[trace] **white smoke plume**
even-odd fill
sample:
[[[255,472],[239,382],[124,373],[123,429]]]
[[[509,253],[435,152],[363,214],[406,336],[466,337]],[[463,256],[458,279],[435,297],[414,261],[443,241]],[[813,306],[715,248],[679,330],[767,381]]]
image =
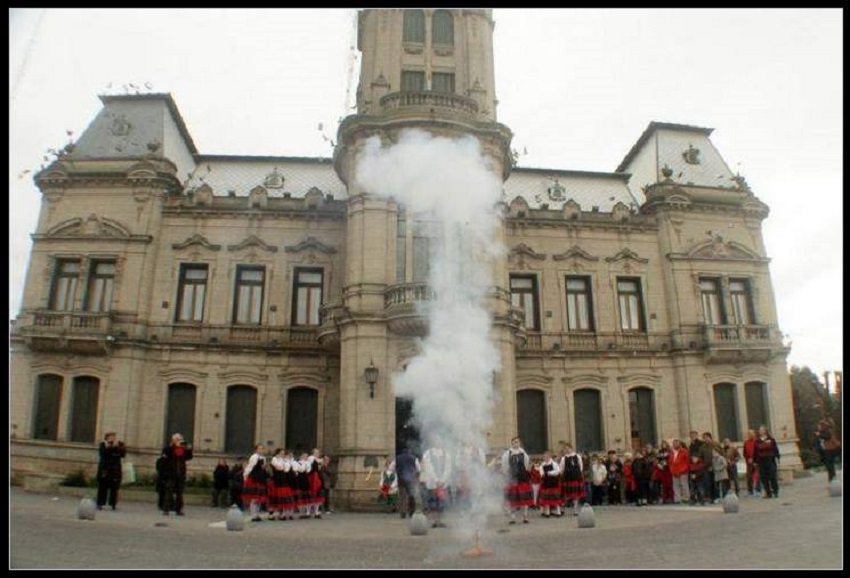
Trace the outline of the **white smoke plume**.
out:
[[[494,398],[493,375],[500,367],[499,353],[491,338],[492,317],[485,304],[493,286],[492,259],[505,250],[494,238],[496,220],[495,206],[501,199],[501,174],[482,153],[479,142],[472,136],[455,139],[434,136],[420,130],[403,131],[395,144],[383,148],[378,137],[368,139],[357,161],[356,179],[367,193],[393,198],[416,212],[428,211],[439,224],[439,239],[433,239],[428,284],[436,292],[436,299],[422,310],[429,317],[429,334],[420,342],[420,354],[409,362],[404,372],[394,376],[395,394],[413,399],[414,422],[420,431],[426,448],[438,442],[455,458],[470,448],[487,451],[486,433],[491,424]],[[501,485],[478,459],[460,457],[456,462],[465,467],[472,503],[463,519],[467,522],[461,529],[468,533],[484,525],[484,517],[501,508]]]

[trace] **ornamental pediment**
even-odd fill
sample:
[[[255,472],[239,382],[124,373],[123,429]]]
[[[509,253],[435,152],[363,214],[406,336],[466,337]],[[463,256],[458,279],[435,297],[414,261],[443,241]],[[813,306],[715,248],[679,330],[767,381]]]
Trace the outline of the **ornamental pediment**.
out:
[[[251,235],[240,243],[233,245],[227,245],[227,251],[237,251],[252,247],[257,247],[268,252],[278,252],[278,247],[270,245],[254,235]]]
[[[333,254],[338,251],[333,247],[323,243],[314,237],[310,236],[297,244],[284,247],[286,253],[297,253],[306,250],[314,250],[328,254]]]
[[[511,248],[510,253],[510,258],[521,256],[530,258],[536,260],[544,260],[547,255],[538,253],[530,247],[523,243],[521,243]]]
[[[740,260],[762,260],[761,256],[743,245],[734,241],[724,241],[722,236],[716,234],[713,239],[694,245],[687,253],[687,258],[698,259],[717,259]]]
[[[574,245],[563,253],[557,255],[553,255],[553,260],[560,261],[571,259],[580,259],[592,262],[599,261],[599,258],[591,255],[577,245]]]
[[[91,213],[88,218],[84,219],[80,218],[73,218],[59,223],[46,232],[46,237],[65,237],[69,236],[78,237],[105,237],[112,238],[127,239],[131,237],[131,233],[127,227],[117,221],[103,217]]]
[[[221,244],[213,244],[201,234],[196,233],[182,242],[178,243],[172,244],[172,248],[176,250],[181,250],[193,246],[199,246],[212,251],[217,251],[221,249]]]
[[[642,258],[635,252],[629,248],[624,248],[614,256],[608,257],[605,260],[610,263],[613,263],[619,261],[633,261],[639,263],[647,263],[650,261],[646,258]]]

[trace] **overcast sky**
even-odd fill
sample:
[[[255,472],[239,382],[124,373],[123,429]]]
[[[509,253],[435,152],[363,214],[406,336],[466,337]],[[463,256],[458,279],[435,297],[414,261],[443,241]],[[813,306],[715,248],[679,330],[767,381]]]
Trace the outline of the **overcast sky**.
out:
[[[754,193],[771,208],[763,227],[781,328],[793,343],[788,363],[809,366],[817,372],[842,369],[843,331],[842,167],[843,119],[842,10],[718,9],[714,10],[632,9],[496,9],[494,37],[498,119],[514,132],[513,148],[527,151],[520,166],[613,172],[651,120],[715,128],[711,139],[732,170],[744,174]],[[201,154],[331,156],[332,152],[317,125],[323,123],[325,135],[334,138],[337,121],[352,112],[358,61],[354,9],[199,10],[10,9],[10,320],[19,312],[29,250],[41,199],[30,175],[41,167],[46,150],[68,143],[67,130],[77,138],[102,107],[97,94],[124,93],[122,86],[131,84],[171,93]]]

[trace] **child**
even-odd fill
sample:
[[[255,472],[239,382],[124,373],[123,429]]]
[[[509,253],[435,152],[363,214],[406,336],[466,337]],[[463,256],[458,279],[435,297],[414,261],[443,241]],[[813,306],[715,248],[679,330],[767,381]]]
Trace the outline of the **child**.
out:
[[[626,452],[623,457],[623,483],[625,487],[625,491],[626,503],[638,505],[637,487],[637,483],[635,478],[633,466],[632,453]]]
[[[551,514],[557,517],[561,515],[560,505],[561,501],[560,478],[561,470],[557,462],[553,460],[551,452],[546,451],[543,456],[543,461],[540,467],[541,475],[542,475],[539,502],[542,509],[542,517],[549,518]]]
[[[690,504],[694,504],[698,503],[702,506],[705,502],[706,498],[703,486],[704,482],[705,468],[704,463],[698,455],[692,455],[689,471],[690,490],[691,494]]]
[[[615,450],[609,450],[607,459],[605,463],[607,469],[608,487],[608,504],[622,504],[621,494],[622,476],[622,465],[617,456]]]
[[[242,498],[243,478],[243,464],[244,460],[242,457],[238,457],[230,470],[229,475],[230,505],[236,505],[241,511],[243,508]]]
[[[725,496],[729,489],[729,479],[728,460],[724,457],[720,448],[715,447],[713,450],[712,465],[716,489],[718,497],[715,503],[719,503]]]
[[[539,493],[542,482],[542,473],[540,460],[533,460],[530,475],[530,479],[533,496],[533,503],[531,507],[533,509],[539,509]]]
[[[221,457],[213,472],[213,483],[211,495],[211,507],[227,507],[229,483],[229,468],[225,459]]]
[[[398,482],[394,462],[389,459],[387,459],[379,481],[379,486],[380,494],[377,502],[386,504],[389,512],[394,512],[397,510],[398,498]]]
[[[602,505],[606,489],[607,475],[607,468],[600,460],[597,454],[593,454],[591,458],[591,505]]]
[[[267,484],[268,474],[266,468],[265,445],[258,444],[244,469],[243,476],[243,494],[248,500],[253,522],[257,522],[262,521],[259,514],[262,507],[266,506],[268,500],[267,489]]]

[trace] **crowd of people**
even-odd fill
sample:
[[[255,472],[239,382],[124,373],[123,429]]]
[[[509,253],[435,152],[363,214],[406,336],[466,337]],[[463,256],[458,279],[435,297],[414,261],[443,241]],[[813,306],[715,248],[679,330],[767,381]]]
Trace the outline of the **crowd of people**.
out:
[[[378,501],[404,518],[418,510],[426,513],[433,528],[445,527],[442,514],[449,508],[470,506],[471,498],[470,474],[475,467],[502,475],[505,511],[510,524],[529,523],[529,510],[538,510],[543,518],[578,515],[581,504],[602,505],[700,504],[717,503],[731,491],[740,496],[739,463],[745,466],[746,496],[778,499],[779,446],[764,424],[756,430],[749,430],[740,449],[727,438],[717,443],[710,432],[691,431],[687,439],[676,438],[622,453],[578,453],[570,443],[561,442],[558,452],[545,451],[539,459],[531,459],[518,437],[511,440],[511,446],[488,461],[483,449],[468,445],[451,452],[437,442],[418,456],[406,447],[395,457],[387,459],[378,477]],[[261,521],[264,513],[270,520],[321,519],[323,514],[330,514],[330,495],[335,476],[330,457],[316,449],[298,454],[279,447],[268,457],[266,447],[259,443],[248,458],[237,458],[232,467],[222,457],[212,472],[211,507],[235,506],[250,511],[252,521]],[[164,514],[183,515],[187,462],[193,459],[193,450],[180,433],[175,433],[156,461],[158,508]],[[99,446],[97,508],[116,507],[126,447],[109,431]],[[815,434],[815,445],[831,481],[835,476],[835,458],[841,447],[831,422],[822,419]]]

